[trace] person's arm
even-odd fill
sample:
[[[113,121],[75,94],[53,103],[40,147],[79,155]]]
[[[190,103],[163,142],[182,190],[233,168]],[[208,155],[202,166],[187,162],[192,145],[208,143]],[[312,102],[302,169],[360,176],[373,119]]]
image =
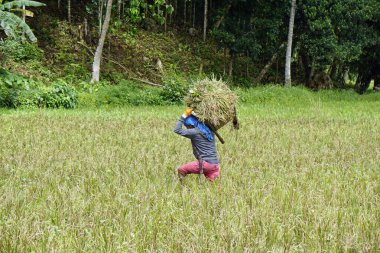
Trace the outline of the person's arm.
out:
[[[175,127],[173,131],[178,134],[187,138],[191,138],[190,139],[198,133],[198,130],[194,128],[190,129],[183,129],[182,126],[184,122],[185,119],[182,115],[181,117],[177,122]]]

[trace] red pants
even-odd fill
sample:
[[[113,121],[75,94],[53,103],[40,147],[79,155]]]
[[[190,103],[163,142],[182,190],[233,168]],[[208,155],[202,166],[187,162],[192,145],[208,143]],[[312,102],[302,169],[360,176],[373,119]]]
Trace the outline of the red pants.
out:
[[[205,176],[208,180],[213,181],[219,176],[219,170],[220,172],[219,164],[212,164],[205,161],[202,162],[203,172]],[[199,161],[195,161],[186,164],[182,166],[178,169],[178,172],[184,176],[188,174],[200,174]]]

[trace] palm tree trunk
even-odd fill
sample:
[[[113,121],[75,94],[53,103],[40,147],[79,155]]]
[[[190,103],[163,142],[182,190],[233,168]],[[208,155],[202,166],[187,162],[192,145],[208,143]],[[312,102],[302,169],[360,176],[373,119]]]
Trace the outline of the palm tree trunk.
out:
[[[193,1],[192,5],[193,3],[193,8],[192,15],[193,13],[192,18],[192,28],[195,28],[195,24],[196,12],[196,3]]]
[[[164,30],[166,34],[167,32],[167,11],[165,8],[165,15],[164,26]]]
[[[260,72],[258,76],[255,81],[256,83],[260,83],[270,68],[277,58],[279,51],[284,47],[285,43],[284,43],[282,44],[281,44],[278,51],[274,53],[272,57]]]
[[[235,53],[231,53],[231,50],[230,52],[230,57],[229,66],[228,75],[231,79],[232,78],[234,65],[235,61],[236,55]]]
[[[186,18],[187,14],[186,16],[187,12],[187,7],[186,9],[187,5],[187,0],[184,0],[184,10],[183,8],[184,14],[184,21],[183,19],[184,23],[184,26],[186,26]]]
[[[121,17],[121,0],[118,0],[117,7],[118,5],[118,18],[120,21]]]
[[[68,22],[71,23],[71,0],[68,0]]]
[[[204,20],[203,35],[203,41],[207,40],[206,39],[207,27],[207,16],[208,6],[208,2],[209,1],[205,0],[204,9]]]
[[[290,86],[291,84],[291,63],[292,45],[293,35],[294,21],[296,5],[296,0],[292,0],[291,4],[291,9],[289,25],[288,38],[287,48],[286,55],[285,74],[285,84],[286,86]]]
[[[225,16],[229,13],[229,9],[230,10],[232,5],[230,4],[228,5],[224,8],[222,13],[223,13],[221,17],[214,23],[213,27],[215,28],[219,28],[225,18]]]
[[[99,36],[101,35],[102,27],[103,11],[103,0],[99,0],[99,4],[98,2],[99,6],[98,14],[99,24]]]
[[[112,2],[114,0],[108,0],[107,6],[105,19],[102,28],[101,34],[97,48],[95,53],[93,65],[93,69],[92,78],[90,82],[92,83],[97,82],[99,81],[100,71],[100,65],[102,54],[104,44],[107,32],[109,26],[110,16],[111,18]]]

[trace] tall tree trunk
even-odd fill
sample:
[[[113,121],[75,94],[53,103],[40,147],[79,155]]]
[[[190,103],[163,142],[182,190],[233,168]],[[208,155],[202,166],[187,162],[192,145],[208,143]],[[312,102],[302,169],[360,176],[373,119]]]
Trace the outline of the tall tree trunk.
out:
[[[120,0],[118,0],[117,6],[118,8],[118,18],[120,21],[121,17],[121,5],[122,1]]]
[[[173,22],[175,23],[177,19],[177,16],[178,4],[177,0],[174,0],[174,7],[173,5],[174,10],[172,14],[173,16],[174,21]]]
[[[376,76],[374,79],[374,85],[373,89],[377,91],[380,91],[379,88],[380,90],[380,76]],[[348,69],[346,73],[348,76]]]
[[[186,23],[187,19],[186,21],[187,15],[187,7],[186,9],[187,5],[187,0],[184,0],[184,19],[183,23],[184,21],[184,26],[186,26]]]
[[[120,9],[121,7],[120,14],[120,18],[123,19],[125,15],[124,16],[125,9],[124,11],[125,7],[124,9],[125,5],[125,1],[121,0],[121,4]]]
[[[293,35],[294,21],[296,5],[296,0],[292,0],[291,5],[291,10],[289,24],[288,39],[286,55],[285,74],[285,84],[286,86],[290,86],[291,84],[291,61],[292,47]]]
[[[193,9],[192,13],[193,11],[192,20],[192,27],[195,28],[195,24],[196,12],[196,4],[194,0],[193,3]]]
[[[105,19],[102,28],[101,34],[97,48],[95,53],[93,65],[93,69],[92,78],[90,82],[92,83],[97,82],[99,81],[100,71],[100,65],[102,54],[104,44],[110,20],[112,7],[112,1],[114,0],[108,0],[107,6]]]
[[[173,12],[169,14],[169,24],[172,24],[172,18]],[[169,5],[173,6],[171,0],[169,0],[168,4],[169,2]],[[167,7],[166,10],[167,12]]]
[[[276,60],[278,55],[278,50],[277,53],[276,51],[270,60],[264,67],[261,71],[259,75],[256,79],[255,81],[256,83],[260,83],[262,80],[264,76],[265,76],[269,69],[275,61]],[[279,50],[279,51],[284,47],[284,43],[280,45]]]
[[[369,86],[371,81],[371,77],[369,73],[365,73],[363,74],[359,74],[358,78],[354,87],[357,93],[362,94],[367,90]]]
[[[215,28],[219,28],[221,24],[225,18],[225,17],[228,13],[231,7],[231,4],[227,5],[223,10],[223,13],[221,17],[219,17],[219,19],[214,23],[213,27]]]
[[[246,54],[247,59],[246,62],[246,78],[249,78],[249,63],[248,65],[249,61],[248,63],[249,56],[249,52],[247,49]]]
[[[223,76],[227,75],[226,74],[227,59],[227,48],[224,47],[223,50],[224,58],[223,56],[224,61]]]
[[[206,39],[207,27],[207,16],[208,12],[207,14],[208,10],[208,0],[205,0],[204,7],[204,20],[203,35],[203,41],[207,40]]]
[[[89,30],[88,27],[88,22],[86,16],[84,19],[84,37],[86,42],[90,41],[88,39],[89,32],[87,31]]]
[[[304,83],[308,86],[311,80],[312,76],[312,61],[308,55],[307,56],[306,51],[302,46],[300,49],[300,57],[302,64],[302,70],[304,74]]]
[[[71,0],[68,0],[68,22],[71,23]]]
[[[279,62],[277,57],[276,66],[276,72],[275,79],[275,83],[278,83],[278,76],[279,70],[278,72],[279,68]]]
[[[231,50],[230,52],[230,56],[229,69],[228,74],[230,78],[232,78],[233,72],[234,63],[236,58],[236,57],[235,53],[231,53]]]
[[[333,80],[336,80],[339,70],[339,66],[337,61],[336,60],[332,60],[334,61],[331,64],[331,65],[328,70],[328,73]]]
[[[59,10],[61,5],[61,0],[58,0],[57,2],[57,6]]]
[[[278,53],[276,52],[269,61],[263,68],[260,72],[258,77],[257,77],[255,81],[258,85],[262,80],[264,76],[265,76],[269,69],[275,61],[277,57]]]
[[[164,28],[165,33],[167,33],[167,10],[165,7],[165,11],[164,9],[165,13]]]
[[[98,31],[99,29],[99,36],[101,35],[102,27],[103,11],[103,0],[99,0],[99,8],[98,12],[99,26]]]

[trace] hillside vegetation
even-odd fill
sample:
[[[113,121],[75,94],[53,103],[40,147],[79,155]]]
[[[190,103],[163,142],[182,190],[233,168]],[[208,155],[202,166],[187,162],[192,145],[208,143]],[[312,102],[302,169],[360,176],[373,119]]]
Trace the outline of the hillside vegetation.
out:
[[[184,79],[215,75],[229,81],[231,85],[249,87],[261,84],[284,83],[285,49],[291,5],[289,1],[268,2],[231,0],[215,1],[177,1],[148,0],[118,1],[111,6],[109,28],[105,29],[104,46],[99,39],[106,14],[107,0],[85,0],[74,2],[46,1],[42,3],[26,1],[26,23],[21,22],[12,8],[20,7],[18,1],[3,1],[0,7],[3,18],[0,48],[0,63],[4,70],[41,82],[39,86],[50,86],[59,79],[77,88],[90,81],[96,48],[102,44],[101,81],[117,84],[124,79],[149,85],[162,85],[181,86]],[[295,24],[291,71],[293,85],[304,85],[313,89],[352,88],[361,93],[380,84],[379,61],[379,3],[374,0],[362,2],[337,0],[330,3],[326,1],[298,2],[295,17]],[[27,42],[38,40],[38,44]],[[18,21],[22,26],[14,26]]]

